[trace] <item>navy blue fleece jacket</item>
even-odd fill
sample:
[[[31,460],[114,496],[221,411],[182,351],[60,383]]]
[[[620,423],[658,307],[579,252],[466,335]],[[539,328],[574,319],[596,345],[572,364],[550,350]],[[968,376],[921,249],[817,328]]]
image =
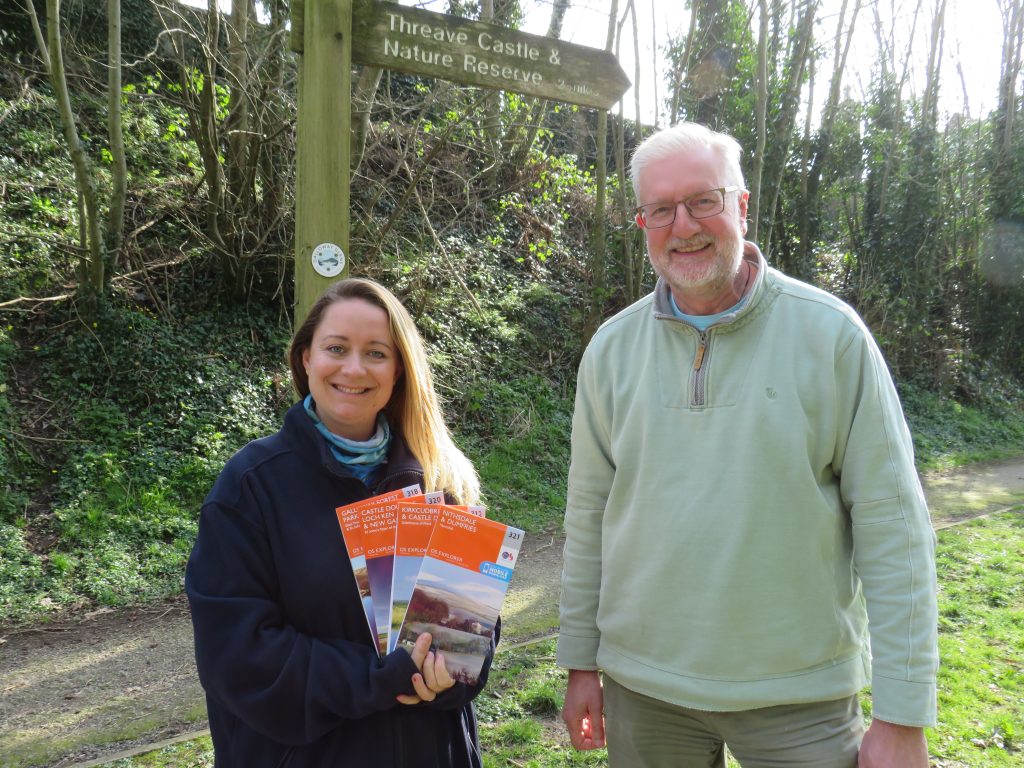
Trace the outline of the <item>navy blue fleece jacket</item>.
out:
[[[299,403],[288,411],[282,430],[248,445],[230,459],[203,505],[197,539],[187,566],[185,585],[192,613],[198,673],[205,690],[217,768],[295,768],[369,766],[376,768],[479,768],[481,761],[471,700],[485,684],[489,660],[477,687],[459,683],[432,702],[409,706],[397,703],[396,695],[413,692],[410,680],[416,669],[407,652],[401,649],[379,659],[364,614],[334,509],[423,479],[421,468],[396,434],[388,460],[371,487],[345,473]]]

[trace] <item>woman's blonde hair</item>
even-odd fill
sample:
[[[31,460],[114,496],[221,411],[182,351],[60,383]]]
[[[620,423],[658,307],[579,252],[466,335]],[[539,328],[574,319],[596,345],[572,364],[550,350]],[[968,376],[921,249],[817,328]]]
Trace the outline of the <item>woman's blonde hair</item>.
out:
[[[391,334],[397,346],[402,371],[384,411],[393,429],[401,436],[412,453],[423,467],[425,490],[444,490],[464,504],[479,503],[480,492],[478,476],[472,464],[455,444],[445,422],[426,355],[425,345],[411,316],[398,298],[386,288],[371,280],[360,278],[346,278],[329,286],[313,305],[306,318],[294,333],[288,352],[288,360],[297,394],[303,398],[309,393],[309,384],[302,358],[305,351],[311,348],[313,338],[327,308],[339,301],[360,299],[383,309],[388,317]]]

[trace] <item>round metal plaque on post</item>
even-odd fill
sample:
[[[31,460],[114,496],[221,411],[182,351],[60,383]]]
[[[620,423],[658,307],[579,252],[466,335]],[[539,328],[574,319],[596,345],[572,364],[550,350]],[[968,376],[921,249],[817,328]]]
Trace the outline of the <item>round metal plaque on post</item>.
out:
[[[324,277],[330,278],[338,275],[344,270],[346,258],[344,252],[338,245],[331,243],[321,243],[312,250],[312,265],[316,273]]]

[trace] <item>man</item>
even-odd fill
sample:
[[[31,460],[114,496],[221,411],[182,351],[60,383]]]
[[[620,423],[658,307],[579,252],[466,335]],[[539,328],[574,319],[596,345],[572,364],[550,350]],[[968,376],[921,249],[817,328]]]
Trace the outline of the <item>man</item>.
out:
[[[593,337],[580,364],[572,437],[558,663],[570,670],[563,715],[576,749],[607,746],[611,768],[724,766],[724,743],[742,765],[829,768],[927,768],[928,756],[922,728],[935,724],[937,659],[934,536],[913,462],[911,439],[883,358],[859,316],[837,298],[771,269],[753,242],[745,242],[747,203],[736,140],[694,124],[682,124],[649,137],[633,155],[631,173],[650,260],[659,278],[655,291],[605,322]],[[856,693],[871,679],[874,720],[865,735]]]

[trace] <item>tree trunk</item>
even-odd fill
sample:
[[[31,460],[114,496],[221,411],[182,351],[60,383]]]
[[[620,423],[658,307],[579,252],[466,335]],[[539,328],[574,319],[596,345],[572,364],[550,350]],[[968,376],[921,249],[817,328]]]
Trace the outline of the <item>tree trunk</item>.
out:
[[[833,63],[829,92],[816,138],[811,148],[810,167],[806,171],[806,181],[802,196],[802,208],[804,215],[801,221],[799,252],[795,273],[805,279],[810,277],[814,262],[814,246],[820,232],[820,203],[819,196],[821,180],[833,139],[833,130],[839,107],[842,81],[854,33],[856,21],[861,7],[861,0],[855,0],[849,24],[844,31],[848,0],[843,0],[836,29]]]
[[[816,204],[817,200],[812,200],[809,190],[813,151],[812,144],[812,125],[816,79],[816,62],[813,58],[809,63],[807,110],[804,127],[800,168],[800,196],[801,204],[804,215],[801,220],[801,236],[800,247],[805,249],[805,241],[808,236],[809,223],[812,217],[807,207]]]
[[[122,123],[121,28],[121,17],[120,0],[108,0],[108,133],[112,158],[111,189],[106,232],[106,255],[113,265],[119,261],[124,229],[124,213],[127,190],[127,168]]]
[[[203,45],[205,64],[201,89],[199,95],[198,112],[195,116],[194,135],[203,162],[207,185],[206,220],[207,235],[217,248],[221,256],[222,265],[229,274],[233,268],[221,229],[221,214],[224,209],[224,184],[223,171],[220,161],[218,134],[216,122],[216,80],[218,69],[216,58],[220,39],[219,13],[216,0],[208,0],[206,38]],[[191,93],[191,75],[182,50],[180,62],[182,85],[186,92]]]
[[[383,73],[381,68],[363,65],[354,88],[352,103],[352,119],[351,150],[352,176],[354,177],[363,157],[370,125],[370,118],[376,93]]]
[[[227,190],[231,198],[231,208],[237,212],[246,212],[249,207],[249,149],[251,133],[250,92],[251,79],[249,61],[250,0],[232,0],[232,7],[228,27],[228,50],[230,93],[227,118],[224,125],[227,136],[228,156],[225,161]]]
[[[758,0],[760,17],[757,56],[757,70],[755,88],[756,141],[750,185],[751,189],[749,212],[751,224],[749,239],[757,243],[759,230],[761,191],[767,133],[766,122],[768,94],[768,77],[767,73],[769,16],[766,0]]]
[[[643,139],[643,130],[640,101],[641,71],[638,34],[635,4],[636,0],[627,0],[626,11],[623,15],[623,23],[628,12],[632,22],[634,59],[634,75],[633,86],[635,121],[635,143],[639,144]],[[616,46],[618,59],[618,42]]]
[[[997,137],[996,160],[997,165],[1007,162],[1011,151],[1016,109],[1016,97],[1017,83],[1022,63],[1021,52],[1024,29],[1024,3],[1020,0],[1006,0],[1005,4],[1001,3],[1004,24],[1003,33],[1002,56],[997,113]]]
[[[285,186],[292,163],[292,158],[280,136],[280,128],[287,125],[289,120],[284,79],[286,55],[286,37],[285,33],[288,10],[286,0],[274,0],[269,4],[271,45],[267,55],[266,77],[262,101],[265,105],[259,120],[262,134],[258,159],[263,188],[262,193],[260,217],[265,227],[272,227],[280,215],[285,195]],[[282,258],[281,269],[282,275],[286,266]]]
[[[673,86],[670,119],[670,124],[674,124],[682,117],[683,93],[683,80],[689,69],[691,52],[694,46],[697,24],[697,16],[696,9],[691,7],[688,30],[682,51],[673,73]]]
[[[607,110],[599,110],[596,141],[597,148],[595,165],[596,195],[591,238],[591,256],[590,261],[591,287],[583,336],[583,346],[587,345],[600,323],[606,298],[606,232],[605,219],[607,172]],[[605,50],[611,52],[613,49],[618,11],[618,0],[611,0]]]
[[[652,70],[653,76],[654,106],[653,125],[656,131],[659,126],[659,106],[658,87],[659,79],[658,75],[659,55],[657,37],[658,31],[657,27],[656,4],[655,0],[651,0],[651,14],[652,24],[651,28],[652,42]],[[634,85],[636,88],[639,84],[639,80]]]
[[[87,255],[79,262],[79,295],[83,300],[88,312],[93,313],[102,301],[105,282],[105,258],[98,206],[98,196],[87,155],[79,137],[67,85],[60,26],[60,0],[47,0],[47,31],[49,59],[49,69],[66,141],[73,166],[77,191],[84,209],[84,228],[86,232]]]
[[[620,212],[628,209],[627,196],[628,181],[626,176],[624,100],[620,100],[618,118],[615,122],[613,135],[614,145],[615,172],[618,179],[616,194],[616,204]],[[639,281],[635,267],[634,242],[630,232],[626,231],[622,240],[621,262],[625,285],[626,302],[630,303],[639,297]],[[626,8],[617,27],[615,47],[616,58],[620,58],[622,29],[628,13],[631,17],[634,36],[635,72],[634,87],[634,94],[639,94],[639,48],[637,44],[636,32],[637,28],[633,0],[627,0]],[[636,115],[636,143],[642,141],[642,128],[640,119],[639,96],[635,105]]]
[[[486,188],[490,192],[494,191],[497,186],[499,169],[501,165],[501,92],[497,90],[487,90],[483,98],[483,110],[482,128],[490,154],[485,181]],[[480,0],[480,20],[489,23],[495,23],[495,15],[494,0]]]
[[[761,243],[766,256],[771,254],[771,240],[778,201],[791,142],[793,127],[799,105],[799,95],[805,68],[812,42],[814,21],[819,0],[799,0],[799,13],[787,69],[788,77],[783,91],[778,117],[773,128],[770,157],[771,163],[766,160],[764,181],[762,188],[761,216],[766,219],[767,225],[760,237]]]
[[[525,137],[514,143],[510,149],[510,153],[502,153],[510,158],[510,167],[515,168],[523,167],[537,138],[538,133],[548,118],[551,108],[551,103],[547,100],[531,99],[526,110],[527,116]],[[570,0],[554,0],[546,37],[559,40],[566,10],[570,7]]]
[[[353,91],[352,106],[351,169],[353,179],[362,159],[369,130],[372,109],[383,71],[381,68],[363,65]],[[398,0],[379,0],[383,2],[394,3]]]
[[[51,73],[50,56],[45,37],[41,29],[34,5],[32,0],[22,0],[24,9],[29,17],[35,38],[48,76],[52,76]]]
[[[929,57],[926,72],[926,83],[922,103],[922,119],[930,123],[934,127],[937,121],[937,108],[939,85],[939,64],[942,54],[944,31],[944,14],[947,0],[939,0],[932,23],[931,38],[929,49]]]

